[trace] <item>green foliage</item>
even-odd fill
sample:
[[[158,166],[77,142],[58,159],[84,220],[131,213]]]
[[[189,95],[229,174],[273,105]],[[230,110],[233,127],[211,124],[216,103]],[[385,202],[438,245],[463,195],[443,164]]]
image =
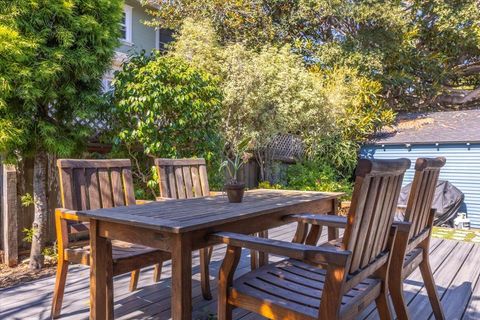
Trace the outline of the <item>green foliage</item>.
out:
[[[52,259],[57,259],[58,257],[58,250],[56,242],[50,247],[46,247],[42,250],[42,254],[45,256],[49,257]]]
[[[259,188],[276,189],[288,189],[314,191],[337,192],[344,192],[345,194],[344,198],[347,199],[351,197],[353,186],[349,179],[341,176],[338,171],[326,162],[316,160],[318,161],[306,161],[289,166],[287,170],[287,181],[284,185],[280,184],[271,184],[268,182],[261,182]]]
[[[35,233],[35,232],[34,228],[24,228],[23,227],[22,232],[24,235],[23,241],[27,242],[28,243],[32,243],[33,237]]]
[[[329,124],[336,107],[329,105],[322,93],[322,78],[306,70],[301,57],[293,53],[289,46],[278,48],[267,45],[253,51],[241,44],[221,45],[217,41],[212,25],[205,21],[195,21],[187,18],[173,45],[171,55],[188,59],[193,64],[198,65],[216,76],[219,80],[224,96],[222,112],[222,132],[226,140],[235,144],[246,136],[251,136],[258,147],[264,146],[273,137],[279,133],[287,133],[328,132]]]
[[[220,144],[218,131],[220,117],[221,93],[211,76],[177,58],[163,56],[156,54],[149,56],[142,54],[132,58],[129,62],[124,64],[123,70],[117,73],[114,82],[115,89],[114,98],[114,117],[119,139],[116,143],[123,143],[131,147],[142,146],[146,154],[161,157],[203,157],[209,160],[215,156]]]
[[[480,57],[480,7],[477,0],[451,1],[447,0],[382,1],[378,0],[356,1],[338,1],[324,0],[308,1],[244,0],[240,1],[218,0],[156,1],[160,10],[153,12],[154,19],[149,23],[178,29],[189,19],[209,19],[220,44],[240,43],[257,50],[268,44],[284,46],[288,44],[310,64],[315,64],[324,69],[346,66],[360,71],[362,75],[380,82],[382,95],[389,107],[398,110],[413,110],[438,107],[467,106],[479,101],[480,95],[473,90],[480,87],[478,68]],[[464,99],[470,92],[474,95]]]
[[[114,82],[115,90],[112,98],[111,121],[115,125],[109,138],[114,140],[114,151],[110,156],[133,158],[136,196],[140,199],[154,199],[158,194],[158,180],[157,173],[151,161],[152,157],[178,158],[191,157],[201,157],[207,160],[212,188],[219,187],[222,182],[216,174],[219,165],[222,141],[219,132],[222,96],[216,81],[212,76],[177,57],[163,56],[156,52],[151,55],[141,54],[131,58],[116,75]]]
[[[32,195],[29,193],[27,193],[21,196],[21,203],[22,207],[28,207],[34,204],[34,200]]]
[[[251,141],[251,137],[246,137],[238,143],[238,145],[231,146],[229,154],[226,155],[226,159],[220,164],[219,171],[221,172],[226,169],[231,184],[235,184],[238,183],[237,177],[239,172],[240,168],[250,160],[251,154],[247,153],[250,146]]]
[[[20,0],[16,1],[0,0],[0,151],[6,153],[9,159],[13,160],[20,156],[33,156],[37,151],[42,150],[64,156],[68,156],[80,149],[88,136],[88,130],[76,121],[92,115],[99,100],[100,80],[105,71],[109,68],[114,51],[118,44],[118,24],[121,18],[123,1],[119,0],[108,1],[102,0],[67,0],[63,1],[45,0]]]
[[[393,111],[385,107],[381,94],[382,86],[380,82],[362,75],[360,71],[351,67],[322,68],[318,65],[306,66],[300,55],[294,53],[295,49],[288,45],[280,47],[269,45],[258,46],[257,50],[250,49],[243,44],[221,44],[213,24],[205,20],[197,21],[187,17],[183,23],[169,54],[173,56],[183,58],[211,73],[218,79],[224,95],[222,114],[222,133],[226,140],[234,144],[246,136],[252,136],[255,143],[254,147],[258,152],[278,134],[292,133],[300,136],[304,142],[307,158],[311,159],[322,158],[346,176],[350,175],[356,162],[359,144],[381,127],[392,122],[394,117]],[[263,173],[263,166],[271,166],[266,155],[256,152]]]

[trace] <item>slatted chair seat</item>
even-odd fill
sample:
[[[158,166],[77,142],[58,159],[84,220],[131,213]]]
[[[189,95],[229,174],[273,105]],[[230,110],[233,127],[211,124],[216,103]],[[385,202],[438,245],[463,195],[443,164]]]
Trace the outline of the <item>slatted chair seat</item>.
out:
[[[123,260],[135,257],[140,260],[143,260],[138,257],[145,255],[150,255],[158,251],[159,256],[165,257],[165,253],[150,247],[140,245],[122,241],[116,240],[112,240],[112,259],[115,264]],[[64,249],[66,256],[70,258],[69,261],[89,265],[90,259],[90,246],[89,245],[81,247]],[[146,265],[150,265],[151,263],[146,262]],[[144,264],[142,261],[138,264]]]
[[[304,315],[306,319],[317,319],[327,271],[294,259],[289,259],[261,267],[235,280],[230,291],[229,303],[241,306],[248,310],[248,305],[247,301],[256,300],[255,305],[263,305],[265,309],[272,305],[276,306],[275,318],[298,319],[300,313]],[[361,304],[372,302],[380,292],[381,286],[381,280],[367,278],[343,295],[340,312],[341,316],[356,312]],[[250,311],[258,311],[254,306]]]

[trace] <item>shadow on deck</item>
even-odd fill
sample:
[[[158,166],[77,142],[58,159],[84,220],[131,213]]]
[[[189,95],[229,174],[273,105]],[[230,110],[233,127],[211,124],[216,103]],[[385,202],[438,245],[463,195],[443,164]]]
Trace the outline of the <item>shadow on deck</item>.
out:
[[[431,265],[447,319],[480,319],[480,245],[449,240],[432,239],[431,254]],[[170,262],[165,263],[161,282],[154,284],[152,280],[152,268],[141,272],[138,290],[132,293],[128,291],[129,275],[115,277],[115,319],[170,319]],[[0,290],[0,319],[49,319],[54,280],[53,276],[14,287]],[[89,303],[89,271],[84,267],[72,266],[69,272],[61,319],[88,319]],[[432,317],[432,312],[420,274],[417,269],[405,282],[405,290],[411,319],[428,319]],[[202,299],[199,280],[200,274],[198,252],[194,254],[193,283],[192,289],[194,312],[193,319],[211,319],[216,312],[216,300],[206,301]],[[211,265],[211,285],[214,297],[216,296],[216,278],[224,253],[224,246],[217,246],[214,252]],[[287,225],[270,231],[270,237],[288,241],[292,239],[295,229],[295,225]],[[244,250],[236,275],[248,272],[250,267],[248,250]],[[259,317],[242,310],[236,309],[233,318],[245,320],[259,319]],[[378,319],[375,308],[371,305],[359,319]],[[271,256],[272,261],[281,259],[279,257]]]

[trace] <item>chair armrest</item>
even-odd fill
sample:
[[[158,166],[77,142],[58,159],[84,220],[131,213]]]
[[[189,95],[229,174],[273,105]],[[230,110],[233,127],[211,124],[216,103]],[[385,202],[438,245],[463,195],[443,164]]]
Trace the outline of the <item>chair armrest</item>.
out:
[[[246,248],[250,249],[284,256],[295,259],[313,262],[318,264],[322,263],[327,264],[331,264],[341,266],[346,266],[352,252],[334,247],[320,247],[269,239],[267,238],[260,238],[241,234],[226,232],[221,232],[210,235],[209,239],[216,243],[220,242],[230,246]]]
[[[87,221],[84,219],[82,219],[78,216],[76,211],[64,208],[59,208],[55,209],[55,215],[56,215],[62,219],[74,221]]]
[[[343,216],[330,215],[310,214],[306,213],[304,214],[299,214],[291,215],[284,217],[284,221],[291,222],[300,222],[314,225],[318,225],[330,227],[341,228],[345,228],[347,224],[347,218]]]
[[[410,232],[411,224],[410,222],[402,221],[393,221],[393,223],[392,225],[397,227],[397,232],[402,233],[406,233],[408,234]]]

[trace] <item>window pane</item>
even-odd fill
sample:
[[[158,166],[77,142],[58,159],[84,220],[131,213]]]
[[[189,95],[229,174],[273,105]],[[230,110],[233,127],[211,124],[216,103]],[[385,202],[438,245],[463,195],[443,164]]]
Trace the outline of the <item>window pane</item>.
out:
[[[125,25],[121,25],[120,28],[120,38],[126,40],[126,27]]]

